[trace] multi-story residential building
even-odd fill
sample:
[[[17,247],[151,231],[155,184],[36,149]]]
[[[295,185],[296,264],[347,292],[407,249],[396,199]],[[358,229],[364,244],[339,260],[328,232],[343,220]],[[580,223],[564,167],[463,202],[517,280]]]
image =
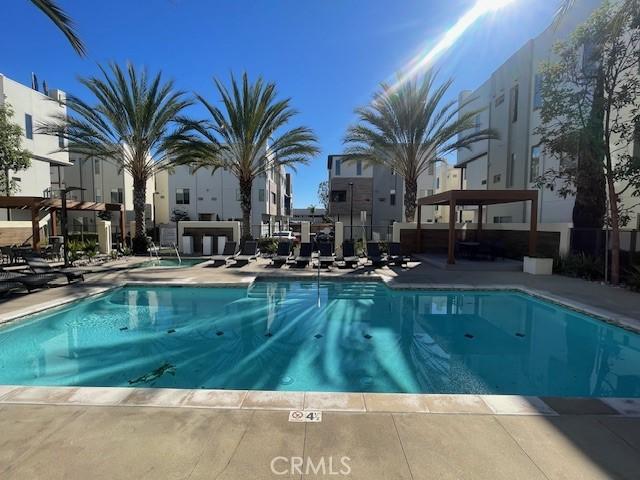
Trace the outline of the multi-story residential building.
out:
[[[494,128],[499,134],[499,139],[475,143],[470,149],[460,149],[457,153],[457,167],[463,170],[467,189],[536,189],[535,179],[546,170],[558,167],[558,160],[545,155],[538,136],[534,132],[540,124],[539,110],[542,103],[541,91],[542,79],[539,71],[540,63],[554,59],[553,46],[557,41],[567,38],[601,4],[603,0],[582,0],[575,5],[558,25],[551,26],[537,37],[530,40],[515,53],[473,92],[461,92],[459,100],[467,103],[463,111],[482,109],[476,118],[475,129]],[[563,198],[550,189],[539,189],[538,220],[543,223],[571,222],[574,201],[571,197]],[[527,203],[490,206],[485,209],[485,221],[497,223],[526,222],[529,217],[529,207]]]
[[[457,168],[445,161],[442,161],[437,164],[435,182],[435,194],[453,190],[459,190],[464,188],[464,169]],[[434,206],[434,223],[449,223],[449,206]],[[472,222],[474,218],[474,212],[470,210],[460,209],[457,213],[457,221],[461,223],[466,222]]]
[[[70,192],[67,197],[72,200],[93,202],[120,203],[125,205],[126,219],[125,228],[130,229],[130,223],[134,221],[133,202],[133,180],[129,173],[121,169],[116,161],[89,157],[72,153],[70,157],[72,164],[64,168],[63,177],[65,185],[84,189]],[[75,233],[95,231],[97,213],[92,212],[70,211],[69,216],[69,230]],[[154,217],[155,178],[151,178],[147,183],[145,217],[148,229]],[[117,224],[114,224],[114,235],[118,235]]]
[[[179,166],[168,172],[161,172],[156,179],[157,199],[156,210],[157,224],[169,224],[174,210],[186,212],[190,220],[202,221],[219,220],[242,220],[239,182],[233,174],[223,169],[219,169],[212,173],[210,169],[202,168],[194,171],[190,166]],[[275,231],[287,228],[291,216],[292,194],[292,186],[291,175],[282,167],[272,169],[265,174],[257,177],[253,182],[251,227],[253,236],[263,236]]]
[[[306,221],[312,223],[322,223],[326,215],[326,210],[323,208],[293,208],[292,211],[291,221],[297,222]]]
[[[353,216],[353,226],[354,236],[362,236],[360,230],[364,227],[369,238],[387,239],[393,222],[403,221],[404,180],[394,172],[383,166],[367,164],[361,161],[347,161],[345,155],[329,155],[327,165],[329,177],[329,215],[333,220],[343,222],[347,230],[347,239],[351,231],[351,220]],[[361,224],[361,212],[366,212],[366,225]]]
[[[59,90],[53,89],[42,92],[19,83],[0,74],[0,104],[9,104],[13,110],[13,122],[21,126],[23,131],[22,147],[27,149],[31,154],[31,163],[30,168],[16,172],[10,172],[17,185],[16,196],[30,196],[43,197],[49,195],[53,184],[54,188],[59,188],[62,183],[62,177],[61,170],[70,164],[68,153],[56,151],[65,146],[63,138],[38,133],[38,125],[49,122],[59,115],[66,115],[66,106],[64,105],[65,93]],[[0,220],[26,221],[31,219],[31,212],[24,210],[12,210],[0,209]]]

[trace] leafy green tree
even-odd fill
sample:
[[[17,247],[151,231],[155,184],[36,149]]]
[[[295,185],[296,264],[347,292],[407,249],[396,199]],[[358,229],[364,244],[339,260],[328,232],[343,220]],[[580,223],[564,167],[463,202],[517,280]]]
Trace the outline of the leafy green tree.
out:
[[[435,75],[429,72],[420,78],[407,80],[395,87],[383,82],[370,104],[356,110],[358,123],[349,127],[344,140],[349,162],[362,160],[370,164],[384,165],[404,178],[405,186],[404,206],[407,221],[413,222],[416,208],[418,178],[440,159],[460,148],[468,148],[477,141],[498,138],[497,133],[491,129],[475,130],[475,117],[482,110],[467,110],[470,100],[460,103],[455,100],[445,100],[446,94],[452,83],[452,78],[437,86]]]
[[[157,172],[170,168],[182,160],[179,155],[172,152],[172,139],[176,129],[176,121],[179,115],[191,102],[183,92],[174,90],[173,81],[164,81],[160,72],[150,78],[145,69],[137,70],[131,63],[124,69],[112,62],[108,69],[99,67],[103,77],[89,77],[79,79],[94,101],[86,101],[74,95],[68,95],[66,102],[69,112],[68,116],[60,116],[54,121],[41,128],[42,132],[68,138],[67,150],[99,158],[109,159],[117,164],[132,177],[135,225],[134,252],[143,253],[147,247],[145,220],[146,191],[147,183]]]
[[[12,122],[13,111],[9,103],[0,105],[0,185],[2,189],[3,195],[9,196],[15,193],[19,187],[12,178],[11,172],[15,172],[29,168],[31,161],[31,154],[27,149],[23,149],[21,145],[23,132],[20,126]],[[9,208],[7,212],[9,216]]]
[[[232,173],[239,181],[244,237],[250,236],[252,203],[251,196],[253,183],[256,178],[274,169],[289,167],[295,170],[296,165],[308,163],[310,157],[319,152],[314,134],[309,128],[302,126],[289,129],[285,128],[297,113],[291,106],[290,98],[278,99],[275,83],[267,83],[260,77],[253,83],[245,72],[240,84],[232,74],[230,90],[216,79],[215,84],[223,105],[221,109],[197,94],[197,98],[209,113],[210,119],[198,121],[182,119],[183,131],[176,137],[181,146],[177,151],[197,168],[202,167],[216,169],[222,168]]]
[[[329,192],[329,183],[327,180],[320,182],[317,192],[318,198],[321,204],[325,210],[325,215],[329,216],[329,204],[330,206],[329,197],[330,199]]]
[[[75,31],[73,21],[66,13],[54,0],[30,0],[33,4],[47,16],[58,28],[65,36],[76,52],[81,56],[86,56],[86,48]]]
[[[640,195],[640,161],[636,145],[640,137],[640,78],[638,74],[640,63],[640,0],[627,1],[616,7],[606,2],[582,25],[574,32],[569,40],[560,43],[554,48],[558,60],[545,63],[540,71],[543,75],[541,125],[537,130],[546,153],[558,161],[558,166],[544,172],[538,182],[558,191],[560,195],[567,196],[581,189],[594,192],[584,185],[593,185],[593,178],[602,178],[606,186],[606,198],[597,198],[605,207],[608,200],[609,221],[612,230],[611,241],[611,279],[613,283],[619,283],[620,267],[620,229],[628,220],[628,211],[638,205],[623,205],[621,199],[627,193],[632,199]],[[602,208],[595,204],[594,209]]]

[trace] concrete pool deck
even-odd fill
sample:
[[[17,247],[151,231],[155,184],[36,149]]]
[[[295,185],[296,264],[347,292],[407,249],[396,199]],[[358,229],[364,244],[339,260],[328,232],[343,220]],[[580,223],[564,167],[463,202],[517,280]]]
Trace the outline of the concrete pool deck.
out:
[[[174,391],[170,389],[4,388],[0,390],[0,478],[218,478],[223,479],[324,478],[292,472],[288,457],[308,458],[316,468],[321,459],[333,459],[335,469],[340,469],[340,457],[349,457],[350,475],[324,475],[330,478],[392,479],[457,478],[636,478],[640,468],[640,406],[638,400],[544,399],[505,396],[332,394],[305,392],[248,392]],[[395,288],[519,288],[636,327],[640,326],[640,295],[622,289],[564,277],[535,277],[517,272],[474,272],[446,271],[420,264],[410,264],[410,268],[342,270],[322,271],[321,278],[382,279]],[[205,264],[183,269],[125,269],[129,264],[91,274],[84,284],[59,287],[13,297],[0,303],[0,322],[130,283],[246,285],[259,277],[316,277],[316,270],[272,269],[262,260],[241,268],[211,268]],[[287,409],[312,408],[324,411],[321,423],[289,423]],[[284,475],[271,472],[271,461],[280,456],[275,468]]]

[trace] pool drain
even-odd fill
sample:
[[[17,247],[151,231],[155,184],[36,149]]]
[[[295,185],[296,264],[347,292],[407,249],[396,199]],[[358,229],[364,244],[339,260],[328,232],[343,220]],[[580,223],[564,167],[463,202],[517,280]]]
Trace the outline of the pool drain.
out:
[[[322,338],[323,335],[321,334],[317,334],[313,336],[315,337],[314,338],[318,339]]]
[[[221,336],[224,335],[224,332],[220,331],[217,331],[216,334],[217,336]]]
[[[282,385],[289,385],[293,383],[294,381],[294,379],[293,378],[289,376],[286,376],[281,378],[280,383]]]
[[[467,333],[466,332],[464,336],[469,339],[473,339],[474,337],[474,335]]]

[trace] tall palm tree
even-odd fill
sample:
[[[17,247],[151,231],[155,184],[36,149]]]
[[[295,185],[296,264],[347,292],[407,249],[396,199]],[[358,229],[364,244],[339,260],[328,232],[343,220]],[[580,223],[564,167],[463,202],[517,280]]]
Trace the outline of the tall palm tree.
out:
[[[77,53],[81,56],[86,56],[86,50],[84,45],[75,31],[73,21],[66,13],[54,0],[29,0],[40,10],[61,30]]]
[[[272,169],[290,167],[295,170],[296,165],[308,163],[310,157],[318,153],[317,140],[311,129],[303,126],[290,129],[284,128],[298,112],[290,106],[290,98],[278,99],[275,83],[267,83],[260,77],[252,83],[245,72],[240,85],[232,74],[230,90],[215,78],[215,85],[222,102],[222,108],[218,108],[200,95],[196,96],[211,117],[207,120],[195,121],[182,118],[183,129],[179,137],[184,157],[197,168],[203,167],[215,170],[222,168],[230,172],[238,179],[243,220],[243,237],[250,237],[251,219],[251,193],[254,180]]]
[[[175,132],[176,120],[183,109],[193,103],[180,91],[175,91],[173,82],[163,80],[160,72],[151,77],[145,69],[137,70],[131,63],[124,69],[112,62],[107,69],[100,67],[102,74],[101,78],[94,77],[80,78],[80,82],[96,100],[90,103],[72,95],[67,97],[66,104],[69,110],[68,116],[61,115],[49,124],[40,128],[41,132],[62,136],[68,140],[68,146],[64,149],[86,155],[115,161],[123,170],[131,175],[133,186],[133,205],[136,225],[134,243],[138,252],[146,248],[145,210],[147,181],[152,178],[156,172],[169,168],[181,159],[172,154],[172,137]]]
[[[445,100],[445,96],[452,83],[452,78],[440,85],[435,85],[435,76],[429,71],[422,78],[406,80],[396,87],[382,82],[379,91],[375,93],[371,104],[356,109],[358,123],[349,127],[344,139],[348,161],[363,160],[368,163],[386,166],[404,178],[405,186],[404,206],[407,221],[413,222],[416,206],[418,177],[445,156],[461,148],[468,148],[475,142],[498,137],[491,129],[475,130],[475,119],[480,110],[467,110],[468,102],[459,103],[454,100]]]

